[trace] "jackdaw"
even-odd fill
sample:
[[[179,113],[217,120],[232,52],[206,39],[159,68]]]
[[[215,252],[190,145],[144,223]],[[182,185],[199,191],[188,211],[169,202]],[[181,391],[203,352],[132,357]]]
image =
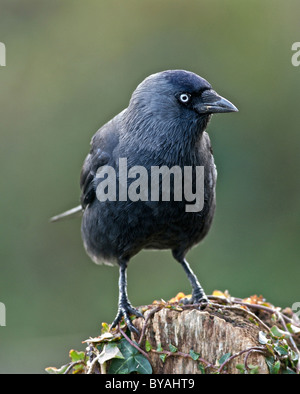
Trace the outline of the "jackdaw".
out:
[[[239,111],[233,104],[216,93],[207,81],[194,73],[183,70],[168,70],[151,75],[138,85],[131,98],[128,107],[99,129],[92,138],[90,151],[84,162],[80,178],[81,196],[81,205],[52,219],[56,220],[79,211],[83,212],[81,231],[85,249],[93,261],[98,264],[119,265],[119,294],[118,313],[112,324],[115,328],[123,316],[130,331],[137,331],[130,319],[130,315],[142,316],[140,312],[132,306],[128,298],[126,272],[128,261],[142,249],[170,249],[174,257],[182,266],[192,286],[192,303],[207,303],[207,296],[185,258],[188,251],[205,237],[210,228],[215,210],[215,191],[217,175],[210,140],[206,130],[212,114]],[[204,168],[203,183],[203,203],[200,210],[187,211],[186,206],[191,203],[182,192],[182,198],[174,197],[175,181],[172,177],[169,182],[171,194],[170,200],[162,199],[162,190],[154,201],[142,194],[144,190],[138,190],[140,197],[132,201],[119,189],[122,169],[120,158],[126,159],[127,168],[144,168],[151,178],[150,170],[154,167],[159,168],[192,168],[193,172],[191,184],[195,191],[197,179],[196,168]],[[105,169],[115,169],[116,176],[111,178],[116,182],[115,186],[106,181],[106,193],[110,186],[116,193],[116,198],[105,198],[97,193],[98,187],[104,180]],[[125,186],[132,184],[134,177],[126,177]],[[159,188],[163,181],[160,177]],[[147,183],[151,188],[151,179]]]

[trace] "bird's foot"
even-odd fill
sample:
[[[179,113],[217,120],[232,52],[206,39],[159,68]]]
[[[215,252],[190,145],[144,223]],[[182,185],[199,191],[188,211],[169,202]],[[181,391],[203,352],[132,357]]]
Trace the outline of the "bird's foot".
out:
[[[205,293],[201,292],[193,292],[192,297],[182,299],[181,302],[186,305],[191,304],[199,304],[199,308],[201,309],[205,309],[205,308],[209,303],[209,301]]]
[[[205,294],[201,297],[194,297],[193,295],[192,299],[193,297],[193,304],[199,304],[199,309],[202,310],[206,308],[209,303],[209,301],[206,295]]]
[[[130,314],[135,316],[144,318],[144,317],[140,311],[133,307],[130,303],[126,301],[119,304],[118,312],[117,315],[112,324],[111,327],[112,328],[116,327],[123,317],[127,325],[127,326],[131,332],[134,332],[139,335],[139,332],[133,324],[130,318]]]

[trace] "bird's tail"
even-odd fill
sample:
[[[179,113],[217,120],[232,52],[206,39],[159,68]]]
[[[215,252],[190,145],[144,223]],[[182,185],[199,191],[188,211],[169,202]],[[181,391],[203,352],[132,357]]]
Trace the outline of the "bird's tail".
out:
[[[75,216],[82,212],[82,206],[80,205],[78,206],[73,208],[58,215],[54,216],[51,218],[50,219],[51,222],[55,222],[63,219]]]

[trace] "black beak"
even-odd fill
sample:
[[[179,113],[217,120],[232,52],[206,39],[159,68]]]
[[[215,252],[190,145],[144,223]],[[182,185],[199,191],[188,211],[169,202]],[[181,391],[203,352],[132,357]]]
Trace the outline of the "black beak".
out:
[[[196,110],[197,112],[201,114],[206,113],[206,114],[211,113],[221,113],[234,112],[238,112],[238,109],[228,100],[217,94],[215,91],[211,90],[207,90],[202,93],[201,98],[201,102],[197,105]]]

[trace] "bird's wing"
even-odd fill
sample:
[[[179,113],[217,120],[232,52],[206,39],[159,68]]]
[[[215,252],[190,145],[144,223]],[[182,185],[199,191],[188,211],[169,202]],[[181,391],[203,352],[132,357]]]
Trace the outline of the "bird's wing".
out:
[[[95,153],[89,153],[84,162],[80,177],[81,197],[81,205],[83,209],[95,199],[96,193],[94,182],[98,168],[107,164],[110,159],[110,155],[98,148]]]
[[[120,117],[125,110],[98,130],[92,138],[90,152],[85,159],[80,176],[81,199],[81,205],[64,212],[51,218],[50,221],[52,222],[71,217],[76,216],[82,212],[88,204],[89,204],[94,200],[96,193],[94,182],[98,168],[106,164],[111,163],[113,166],[112,158],[114,149],[118,146],[119,138],[119,133],[118,122]]]
[[[96,188],[94,180],[95,180],[98,169],[107,164],[114,166],[113,153],[117,147],[119,142],[119,119],[122,113],[114,118],[98,130],[92,139],[90,152],[87,156],[84,162],[80,177],[81,199],[81,205],[84,210],[87,205],[92,203],[96,195]]]

